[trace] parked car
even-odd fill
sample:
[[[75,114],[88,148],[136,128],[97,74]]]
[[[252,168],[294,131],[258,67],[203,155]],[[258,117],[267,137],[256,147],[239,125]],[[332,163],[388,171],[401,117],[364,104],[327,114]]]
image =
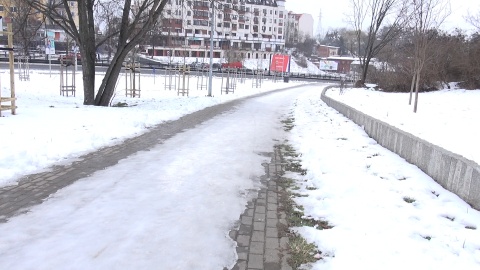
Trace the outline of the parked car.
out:
[[[221,70],[222,65],[219,63],[213,63],[212,65],[212,69]]]
[[[206,63],[194,62],[190,64],[190,69],[193,70],[198,70],[207,69],[209,68],[209,64]]]
[[[66,55],[61,55],[60,54],[59,59],[63,59],[65,61],[72,61],[72,63],[75,58],[75,54],[74,53],[70,53]],[[81,57],[80,53],[76,53],[77,61],[81,61]]]
[[[197,62],[194,62],[189,65],[191,70],[197,70],[201,68],[201,63]]]
[[[222,69],[229,68],[236,68],[238,69],[243,68],[243,64],[240,62],[232,62],[228,63],[223,63],[221,66]]]

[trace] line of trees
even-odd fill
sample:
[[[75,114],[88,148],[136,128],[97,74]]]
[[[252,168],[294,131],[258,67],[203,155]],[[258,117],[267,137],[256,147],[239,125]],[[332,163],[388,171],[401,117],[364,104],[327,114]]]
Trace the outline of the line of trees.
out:
[[[460,29],[450,32],[439,30],[442,24],[450,13],[448,3],[444,0],[351,0],[353,14],[350,18],[354,29],[345,28],[330,30],[319,43],[340,47],[341,54],[349,54],[360,59],[361,73],[360,85],[367,80],[379,84],[383,89],[393,91],[402,91],[414,93],[438,87],[438,82],[445,84],[454,81],[461,82],[462,87],[473,89],[480,87],[479,79],[476,75],[480,66],[480,12],[466,16],[467,21],[476,28],[477,32],[472,34],[468,34]],[[376,65],[371,64],[372,59],[376,59]]]

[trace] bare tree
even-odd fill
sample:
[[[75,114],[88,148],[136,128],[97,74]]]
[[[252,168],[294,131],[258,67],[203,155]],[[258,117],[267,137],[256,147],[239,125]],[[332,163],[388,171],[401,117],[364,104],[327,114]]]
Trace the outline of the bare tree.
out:
[[[58,0],[50,0],[46,1],[38,0],[24,0],[31,6],[42,13],[54,23],[59,26],[69,35],[74,39],[79,48],[82,58],[82,63],[84,90],[84,105],[108,106],[114,94],[115,86],[125,58],[129,52],[142,42],[147,32],[151,30],[156,24],[168,0],[86,0],[80,1]],[[117,2],[121,8],[118,12],[120,20],[118,31],[111,34],[117,38],[116,50],[96,95],[95,94],[95,63],[97,48],[107,41],[110,36],[105,36],[99,37],[95,30],[97,19],[94,12],[99,4],[108,2]],[[79,24],[75,23],[70,4],[76,2],[78,7]]]
[[[433,31],[431,30],[436,30],[443,22],[449,14],[450,12],[449,6],[442,0],[411,0],[411,13],[413,17],[411,21],[414,29],[413,41],[414,47],[414,64],[411,88],[409,102],[411,105],[413,89],[415,89],[415,93],[414,112],[417,112],[418,102],[418,93],[420,85],[422,71],[427,60],[427,49],[432,39],[430,36]]]
[[[13,22],[13,29],[14,35],[19,42],[23,50],[23,55],[28,56],[30,51],[31,44],[36,39],[38,30],[42,27],[43,21],[43,16],[38,16],[37,12],[33,8],[23,1],[19,0],[10,2],[6,2],[2,3],[5,4],[4,9],[7,14],[7,16],[11,18]]]
[[[116,44],[118,44],[118,34],[120,30],[121,20],[121,13],[119,12],[121,9],[121,4],[118,0],[116,1],[101,1],[97,2],[95,11],[96,23],[96,27],[100,30],[102,35],[101,39],[104,40],[104,47],[108,54],[108,60],[112,59],[112,55],[116,50]]]
[[[375,56],[400,33],[403,27],[408,20],[406,16],[407,6],[406,1],[402,0],[351,0],[351,4],[353,9],[352,24],[356,34],[356,39],[357,55],[359,58],[362,71],[360,84],[364,84],[367,76],[370,63]],[[362,38],[365,24],[367,24],[365,40]],[[388,24],[388,27],[383,27]]]
[[[480,10],[478,13],[474,14],[469,13],[465,18],[467,21],[468,22],[478,30],[476,31],[480,31]]]

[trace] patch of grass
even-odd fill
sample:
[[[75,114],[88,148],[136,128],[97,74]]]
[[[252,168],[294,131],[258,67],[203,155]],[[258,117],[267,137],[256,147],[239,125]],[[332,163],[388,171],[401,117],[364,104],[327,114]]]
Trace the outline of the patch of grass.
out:
[[[284,177],[280,177],[278,181],[278,185],[279,183],[282,187],[286,188],[289,188],[293,186],[294,184],[294,180],[290,178]]]
[[[295,234],[291,234],[289,238],[288,248],[291,256],[288,260],[288,262],[293,269],[298,269],[302,264],[311,263],[319,260],[314,256],[319,253],[317,251],[317,247],[313,244],[308,242],[302,237]]]
[[[295,197],[308,197],[308,195],[304,194],[296,193],[292,193],[292,196]]]
[[[305,216],[304,209],[301,205],[297,205],[292,198],[307,196],[293,191],[299,190],[299,186],[296,180],[286,177],[280,177],[277,184],[283,188],[279,198],[279,210],[285,213],[287,225],[277,226],[280,235],[289,236],[289,242],[288,250],[290,255],[288,262],[293,269],[298,269],[301,265],[314,262],[321,258],[321,253],[314,244],[310,244],[303,238],[289,231],[289,227],[296,227],[307,226],[319,229],[326,229],[333,228],[324,220],[317,220],[309,216]],[[301,168],[301,160],[298,159],[299,156],[291,145],[285,144],[279,146],[282,155],[282,163],[285,163],[284,169],[288,172],[295,172],[301,175],[305,175],[308,171]],[[310,186],[305,187],[309,190],[316,190],[317,188]]]
[[[290,116],[286,119],[281,121],[281,122],[283,125],[285,131],[287,131],[287,132],[292,130],[295,125],[294,126],[295,118]]]
[[[404,197],[403,200],[408,203],[412,203],[416,201],[414,198],[408,197]]]
[[[289,162],[285,167],[286,170],[292,172],[296,172],[302,175],[306,175],[307,170],[301,168],[301,164],[298,162]]]

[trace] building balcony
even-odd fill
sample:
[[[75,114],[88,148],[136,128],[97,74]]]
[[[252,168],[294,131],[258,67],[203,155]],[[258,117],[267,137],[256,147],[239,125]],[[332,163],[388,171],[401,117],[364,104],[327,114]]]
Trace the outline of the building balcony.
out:
[[[210,20],[209,19],[209,18],[210,17],[206,16],[193,15],[193,19]]]
[[[193,6],[192,9],[195,10],[199,10],[208,11],[210,9],[209,6]]]

